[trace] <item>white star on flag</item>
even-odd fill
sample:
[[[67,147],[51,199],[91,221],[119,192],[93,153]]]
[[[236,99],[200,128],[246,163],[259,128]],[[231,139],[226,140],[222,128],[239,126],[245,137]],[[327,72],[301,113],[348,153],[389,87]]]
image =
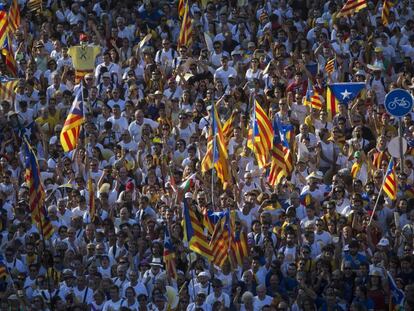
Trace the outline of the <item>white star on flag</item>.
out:
[[[341,92],[341,94],[343,98],[343,100],[349,97],[351,97],[349,96],[353,93],[348,92],[346,88],[344,92]]]

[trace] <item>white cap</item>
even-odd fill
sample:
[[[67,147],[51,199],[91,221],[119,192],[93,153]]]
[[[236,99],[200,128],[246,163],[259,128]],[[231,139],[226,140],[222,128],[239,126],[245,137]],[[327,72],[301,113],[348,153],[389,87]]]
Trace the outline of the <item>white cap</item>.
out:
[[[390,245],[388,244],[390,244],[388,239],[386,238],[382,238],[377,245],[377,246],[381,246],[385,247]]]
[[[190,192],[185,193],[185,196],[183,197],[188,198],[192,198],[193,196],[194,195]]]

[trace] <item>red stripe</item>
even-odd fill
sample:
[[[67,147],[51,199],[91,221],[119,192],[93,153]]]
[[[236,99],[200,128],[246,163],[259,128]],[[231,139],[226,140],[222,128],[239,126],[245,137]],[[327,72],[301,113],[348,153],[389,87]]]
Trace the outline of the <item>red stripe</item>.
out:
[[[69,150],[73,150],[74,148],[72,142],[69,137],[67,132],[64,132],[63,135],[66,145],[67,143],[68,149]]]

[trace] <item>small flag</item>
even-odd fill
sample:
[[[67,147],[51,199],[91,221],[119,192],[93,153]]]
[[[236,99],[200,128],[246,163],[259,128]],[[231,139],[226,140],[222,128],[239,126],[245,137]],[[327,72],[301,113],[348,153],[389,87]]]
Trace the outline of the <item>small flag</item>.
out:
[[[19,81],[18,79],[13,79],[6,77],[2,76],[4,77],[0,77],[0,100],[6,100],[13,101],[15,96],[15,91],[14,91]]]
[[[397,307],[402,305],[405,297],[404,292],[404,291],[398,288],[391,274],[387,271],[388,282],[391,295],[391,298],[390,305],[393,306],[392,310],[398,310]]]
[[[255,101],[252,120],[248,135],[248,141],[247,146],[252,150],[256,157],[260,168],[264,167],[269,163],[270,152],[272,148],[274,134],[272,125],[270,119],[265,111],[257,101]]]
[[[84,115],[84,108],[82,95],[83,91],[82,87],[76,96],[65,122],[60,134],[60,141],[64,151],[67,152],[75,149],[77,144],[82,124],[83,124],[85,120]]]
[[[29,0],[27,4],[27,7],[30,12],[34,12],[39,13],[42,11],[42,0]]]
[[[389,22],[389,18],[390,10],[395,4],[394,1],[388,0],[384,0],[383,3],[382,12],[381,19],[382,17],[382,22],[384,26],[387,26]]]
[[[164,263],[166,268],[166,271],[168,275],[171,279],[176,279],[177,277],[175,258],[176,258],[175,252],[175,248],[173,244],[167,227],[165,227],[164,243],[163,258]]]
[[[0,280],[6,278],[7,276],[7,268],[5,263],[3,259],[1,257],[0,262]]]
[[[20,27],[20,22],[21,22],[19,5],[17,0],[12,0],[12,2],[9,11],[9,20],[8,18],[10,32],[13,33]]]
[[[189,48],[191,46],[192,42],[192,20],[190,16],[189,4],[187,2],[184,7],[184,12],[179,35],[178,46],[185,46]]]
[[[0,4],[0,49],[1,49],[5,46],[5,42],[8,38],[9,33],[8,16],[8,15],[3,5],[4,4]]]
[[[229,213],[227,212],[226,216],[221,219],[216,225],[210,241],[210,246],[212,250],[213,258],[213,263],[220,267],[224,265],[228,256],[230,249],[230,230]]]
[[[352,15],[367,7],[367,5],[366,0],[348,0],[342,8],[338,14],[337,17],[347,16]]]
[[[45,239],[49,239],[52,235],[54,230],[52,225],[49,219],[48,220],[47,212],[44,206],[45,192],[41,182],[39,166],[34,152],[32,148],[26,139],[24,139],[25,143],[26,160],[25,163],[26,168],[25,175],[25,181],[29,189],[29,206],[31,213],[32,218],[34,222],[38,225],[38,227]]]
[[[333,83],[329,85],[329,87],[334,96],[338,99],[339,102],[346,105],[357,97],[363,88],[364,89],[367,85],[363,82],[346,82],[344,83]]]
[[[357,162],[355,162],[352,166],[351,171],[351,175],[354,180],[357,176],[362,166],[362,164]]]
[[[325,72],[329,75],[330,75],[334,72],[335,68],[335,58],[331,58],[333,59],[328,60],[325,66]]]
[[[384,178],[383,190],[391,200],[396,200],[397,196],[397,181],[394,164],[394,160],[392,159],[391,159],[388,166],[386,173],[385,180]]]
[[[311,83],[309,79],[308,83],[308,87],[304,101],[304,105],[310,107],[310,108],[314,108],[320,110],[322,109],[322,102],[321,97],[317,91],[313,89],[312,83]]]

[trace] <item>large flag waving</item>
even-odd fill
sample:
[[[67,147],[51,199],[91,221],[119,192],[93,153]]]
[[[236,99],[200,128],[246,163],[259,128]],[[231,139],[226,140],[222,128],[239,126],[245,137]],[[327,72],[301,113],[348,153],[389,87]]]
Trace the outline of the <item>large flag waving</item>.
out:
[[[84,115],[84,111],[83,98],[82,94],[83,92],[83,88],[81,88],[76,96],[60,134],[60,141],[64,151],[67,152],[75,149],[77,144],[82,124],[83,124],[85,120]]]
[[[32,219],[37,225],[44,238],[48,239],[52,236],[53,232],[53,227],[47,216],[46,210],[44,206],[45,192],[41,183],[39,167],[35,154],[32,148],[25,139],[25,149],[26,157],[25,164],[26,168],[25,177],[25,181],[29,189],[29,206],[31,213]]]
[[[183,201],[184,206],[183,211],[183,222],[185,239],[186,239],[191,250],[210,260],[212,259],[212,252],[207,238],[204,232],[204,228],[202,222],[202,216],[198,211],[193,209],[189,207],[186,198]]]
[[[367,6],[366,0],[348,0],[342,8],[338,14],[337,17],[352,15],[358,12]]]
[[[346,105],[357,97],[361,91],[366,85],[365,83],[361,82],[362,83],[356,82],[348,82],[344,83],[334,83],[329,85],[330,90],[339,102],[344,104]]]
[[[202,161],[201,165],[203,174],[209,170],[214,168],[216,169],[218,178],[220,179],[224,189],[230,182],[230,175],[228,163],[228,155],[226,145],[226,141],[223,132],[220,120],[215,105],[213,105],[211,115],[211,123],[210,134],[208,140],[207,152]]]
[[[272,148],[273,138],[274,134],[271,122],[267,114],[266,113],[257,101],[255,101],[252,118],[251,127],[249,130],[247,146],[252,150],[256,157],[260,168],[264,167],[268,164],[269,160],[270,151]]]
[[[271,161],[271,165],[269,174],[268,181],[271,186],[275,186],[280,182],[282,178],[288,176],[286,165],[284,147],[280,133],[279,127],[279,123],[276,118],[273,121],[273,130],[274,134],[273,141],[273,145],[271,153],[272,158]]]
[[[388,166],[386,173],[385,180],[384,178],[383,190],[391,200],[396,200],[397,196],[397,181],[394,164],[394,160],[392,159],[391,159]]]

